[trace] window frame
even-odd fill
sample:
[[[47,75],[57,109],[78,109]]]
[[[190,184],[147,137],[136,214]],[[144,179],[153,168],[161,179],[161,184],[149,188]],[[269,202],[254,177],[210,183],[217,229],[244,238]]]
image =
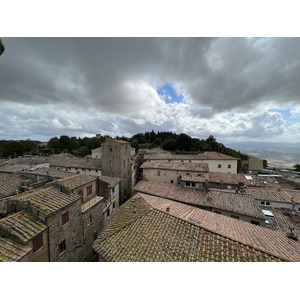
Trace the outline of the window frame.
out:
[[[70,221],[69,212],[70,211],[67,211],[61,215],[61,219],[62,225],[63,226],[69,222]]]
[[[92,189],[93,191],[92,186],[93,185],[89,185],[87,188],[86,186],[87,196],[89,196],[93,193]]]
[[[63,240],[58,246],[58,250],[59,254],[61,254],[65,252],[66,250],[66,240]]]
[[[32,242],[33,242],[33,253],[34,253],[40,249],[41,247],[42,249],[43,243],[43,235],[42,233],[40,234],[34,238]]]

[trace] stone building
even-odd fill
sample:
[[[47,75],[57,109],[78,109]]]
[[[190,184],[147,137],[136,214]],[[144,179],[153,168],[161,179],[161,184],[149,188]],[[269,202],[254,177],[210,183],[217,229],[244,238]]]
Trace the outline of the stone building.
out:
[[[30,214],[24,211],[22,211],[0,220],[0,236],[7,239],[11,240],[15,243],[25,246],[31,249],[27,255],[27,261],[36,262],[45,262],[49,261],[49,257],[48,236],[47,226],[42,221]],[[5,247],[1,249],[0,245],[0,252],[2,253],[2,257],[8,259],[9,254],[10,250]]]
[[[132,183],[131,152],[131,147],[130,143],[122,140],[118,140],[106,139],[105,143],[101,145],[102,173],[103,176],[107,176],[116,177],[120,178],[120,204],[124,203],[128,199],[131,197],[132,189]]]

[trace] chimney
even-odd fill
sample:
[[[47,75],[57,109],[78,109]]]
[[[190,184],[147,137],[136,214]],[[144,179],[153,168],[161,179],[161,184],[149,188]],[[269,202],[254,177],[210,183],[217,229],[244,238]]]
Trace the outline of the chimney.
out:
[[[205,179],[205,181],[204,188],[206,193],[208,193],[209,184],[209,180],[207,179]]]
[[[287,233],[286,236],[291,239],[296,240],[298,240],[298,236],[293,232],[294,228],[290,227],[289,226],[290,232]]]

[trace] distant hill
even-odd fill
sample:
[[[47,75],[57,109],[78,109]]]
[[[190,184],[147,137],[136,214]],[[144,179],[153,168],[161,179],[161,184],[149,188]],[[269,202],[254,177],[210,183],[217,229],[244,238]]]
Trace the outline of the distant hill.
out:
[[[300,143],[289,143],[267,142],[244,142],[246,143],[239,142],[225,143],[229,146],[244,153],[263,159],[267,159],[269,167],[284,168],[293,168],[294,164],[300,163]]]

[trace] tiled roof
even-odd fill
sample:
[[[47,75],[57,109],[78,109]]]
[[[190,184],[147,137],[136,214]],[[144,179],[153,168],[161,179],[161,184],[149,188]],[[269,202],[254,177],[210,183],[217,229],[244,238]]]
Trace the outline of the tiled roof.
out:
[[[170,199],[186,203],[203,207],[210,207],[244,215],[261,219],[265,219],[265,218],[260,208],[252,196],[244,194],[235,194],[234,192],[214,189],[210,189],[208,193],[209,199],[203,190],[190,188],[177,187],[172,184],[167,184],[144,181],[140,181],[134,188],[135,191]]]
[[[265,252],[223,236],[221,234],[210,231],[194,223],[161,211],[158,208],[150,209],[155,206],[147,199],[142,199],[153,196],[143,196],[137,195],[124,204],[118,209],[118,215],[113,216],[107,228],[103,231],[92,247],[107,261],[136,261],[140,262],[144,261],[153,262],[157,261],[161,262],[176,261],[252,261],[279,261],[284,260]],[[189,209],[200,210],[186,205]],[[178,205],[185,205],[170,201]]]
[[[43,231],[48,227],[38,219],[24,211],[22,211],[10,216],[0,220],[0,232],[10,232],[9,235],[17,239],[21,242],[25,243],[32,239],[38,234]]]
[[[110,187],[114,187],[117,183],[121,181],[122,180],[118,177],[103,176],[99,176],[99,179],[109,184]]]
[[[75,157],[74,155],[66,154],[57,154],[59,155],[54,155],[42,157],[38,157],[18,158],[7,161],[5,163],[6,166],[10,166],[10,168],[14,168],[19,171],[23,169],[29,168],[38,164],[48,163],[52,166],[68,167],[92,169],[101,169],[101,159],[97,158],[93,159],[94,158],[87,158]]]
[[[200,183],[204,183],[206,178],[203,176],[196,176],[188,175],[184,175],[181,177],[181,181],[194,182]]]
[[[70,177],[70,172],[67,172],[51,168],[52,167],[46,168],[48,167],[43,167],[41,168],[36,169],[33,171],[24,171],[24,173],[38,175],[43,176],[47,176],[55,178],[65,178]]]
[[[72,190],[79,187],[92,182],[96,180],[96,177],[82,173],[77,175],[76,175],[66,178],[58,180],[59,183],[69,189]]]
[[[232,184],[237,185],[241,182],[245,185],[249,186],[249,187],[253,186],[266,187],[270,186],[273,187],[278,187],[277,178],[272,177],[266,178],[262,178],[256,175],[250,175],[238,174],[228,173],[214,172],[210,172],[209,175],[209,181],[214,183],[218,183],[226,185],[227,184]],[[267,184],[263,183],[263,181],[267,182]]]
[[[140,168],[145,169],[160,169],[173,170],[184,171],[203,172],[209,172],[209,168],[207,163],[190,163],[178,162],[158,162],[152,161],[154,162],[144,162],[141,166]]]
[[[1,174],[0,179],[0,198],[8,197],[17,193],[17,191],[21,185],[21,180],[22,182],[21,176],[16,174],[17,175],[7,174]]]
[[[260,226],[255,225],[211,212],[193,207],[180,203],[165,199],[148,195],[142,195],[143,199],[154,208],[165,211],[168,206],[170,210],[169,214],[173,215],[187,221],[196,220],[202,223],[196,225],[203,228],[234,240],[238,242],[261,251],[280,257],[283,259],[293,261],[300,261],[300,241],[296,241],[289,238],[283,233]]]
[[[30,205],[35,208],[42,211],[47,215],[49,215],[54,212],[80,199],[80,195],[68,194],[60,191],[60,189],[53,186],[41,189],[34,190],[30,192],[24,192],[12,197],[11,200],[16,200],[28,205]]]
[[[0,237],[0,262],[14,262],[19,261],[25,256],[32,250],[32,248],[22,245],[9,239]]]
[[[173,160],[238,160],[238,158],[237,158],[223,154],[216,152],[206,152],[202,154],[191,155],[187,154],[173,154],[169,152],[164,152],[160,151],[160,152],[151,153],[147,152],[144,156],[145,160],[164,160],[168,159]]]
[[[249,188],[251,187],[247,188],[246,193],[251,195],[257,200],[268,201],[285,203],[289,203],[291,204],[295,202],[296,203],[300,203],[300,191],[295,190],[291,190],[270,188]]]
[[[273,230],[280,231],[284,233],[286,233],[290,232],[290,228],[293,228],[293,230],[298,236],[299,239],[300,237],[300,223],[293,220],[293,212],[289,215],[285,214],[284,210],[280,208],[268,207],[267,206],[266,210],[271,211],[274,216],[275,217],[266,217],[270,224],[268,227],[269,228]]]

